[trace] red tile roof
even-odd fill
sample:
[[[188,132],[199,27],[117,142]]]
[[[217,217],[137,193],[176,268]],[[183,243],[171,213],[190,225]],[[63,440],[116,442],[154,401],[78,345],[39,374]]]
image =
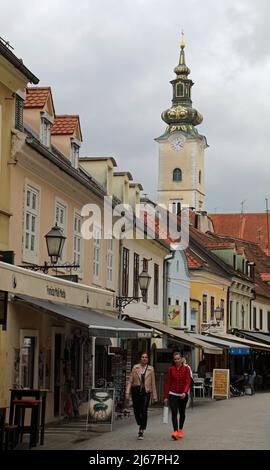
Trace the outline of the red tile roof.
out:
[[[203,263],[196,257],[195,253],[191,252],[191,251],[189,248],[185,250],[185,253],[187,258],[188,268],[191,269],[199,269],[203,267]]]
[[[79,131],[81,135],[80,123],[79,116],[77,115],[59,115],[55,117],[55,118],[51,133],[53,135],[73,135],[76,129],[76,126],[79,125]]]
[[[263,251],[270,256],[270,250],[268,247],[268,238],[267,215],[266,213],[249,213],[243,214],[236,213],[232,214],[209,214],[209,216],[213,222],[215,232],[221,235],[227,235],[251,241],[259,244]],[[268,216],[269,220],[269,231],[270,229],[270,216]]]
[[[48,95],[51,94],[51,88],[49,87],[28,87],[30,88],[26,88],[26,99],[24,102],[24,108],[43,108],[45,105],[48,98]]]

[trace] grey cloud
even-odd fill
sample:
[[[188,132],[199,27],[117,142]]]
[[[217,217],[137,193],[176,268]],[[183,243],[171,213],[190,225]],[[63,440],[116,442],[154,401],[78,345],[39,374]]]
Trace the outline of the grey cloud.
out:
[[[206,182],[207,208],[212,211],[218,206],[224,211],[239,211],[241,200],[247,199],[246,210],[264,210],[264,199],[269,189],[270,166],[268,136],[270,119],[269,48],[269,21],[270,5],[267,0],[241,0],[236,1],[196,0],[170,0],[166,2],[159,0],[77,0],[76,4],[70,0],[49,0],[45,3],[29,0],[25,2],[12,0],[2,6],[0,22],[1,35],[9,39],[19,57],[23,57],[25,63],[41,80],[41,84],[52,86],[57,113],[80,113],[84,142],[82,151],[86,155],[115,155],[119,168],[131,171],[135,180],[142,183],[149,196],[156,197],[158,162],[158,146],[153,139],[163,132],[165,126],[160,117],[161,112],[169,106],[171,101],[171,86],[169,82],[174,78],[173,69],[178,60],[180,32],[184,27],[186,38],[186,58],[194,81],[193,94],[194,106],[205,116],[199,131],[207,137],[210,147],[206,152]]]

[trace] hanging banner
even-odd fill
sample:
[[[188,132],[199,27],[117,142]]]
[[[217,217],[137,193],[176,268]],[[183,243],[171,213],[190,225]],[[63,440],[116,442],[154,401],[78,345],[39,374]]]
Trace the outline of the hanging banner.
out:
[[[230,382],[229,369],[214,369],[213,371],[212,392],[212,398],[219,397],[224,397],[228,399],[229,397],[229,388]]]

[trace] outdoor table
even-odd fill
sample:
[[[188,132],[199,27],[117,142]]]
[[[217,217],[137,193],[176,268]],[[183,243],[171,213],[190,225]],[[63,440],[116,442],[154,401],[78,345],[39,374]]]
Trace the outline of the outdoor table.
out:
[[[11,389],[10,392],[11,392],[10,405],[9,424],[11,425],[13,424],[14,408],[14,400],[21,400],[26,397],[29,398],[33,398],[36,400],[41,400],[41,420],[40,427],[41,431],[40,440],[40,444],[43,445],[44,443],[45,421],[46,406],[46,402],[47,390],[41,389]]]

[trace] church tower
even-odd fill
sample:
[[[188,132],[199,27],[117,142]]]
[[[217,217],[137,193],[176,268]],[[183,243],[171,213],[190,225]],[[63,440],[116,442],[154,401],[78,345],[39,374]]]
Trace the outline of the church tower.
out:
[[[199,134],[195,126],[201,123],[203,119],[202,115],[198,111],[192,107],[191,94],[191,89],[193,85],[192,80],[188,78],[190,71],[185,62],[185,46],[183,32],[180,47],[180,51],[179,64],[173,69],[177,77],[170,82],[173,88],[173,93],[172,106],[162,113],[161,117],[168,125],[163,135],[155,139],[159,144],[159,167],[158,198],[160,204],[165,204],[168,208],[171,203],[171,210],[177,214],[180,210],[182,205],[187,205],[201,211],[204,210],[204,201],[205,197],[204,186],[204,150],[208,145],[205,137]]]

